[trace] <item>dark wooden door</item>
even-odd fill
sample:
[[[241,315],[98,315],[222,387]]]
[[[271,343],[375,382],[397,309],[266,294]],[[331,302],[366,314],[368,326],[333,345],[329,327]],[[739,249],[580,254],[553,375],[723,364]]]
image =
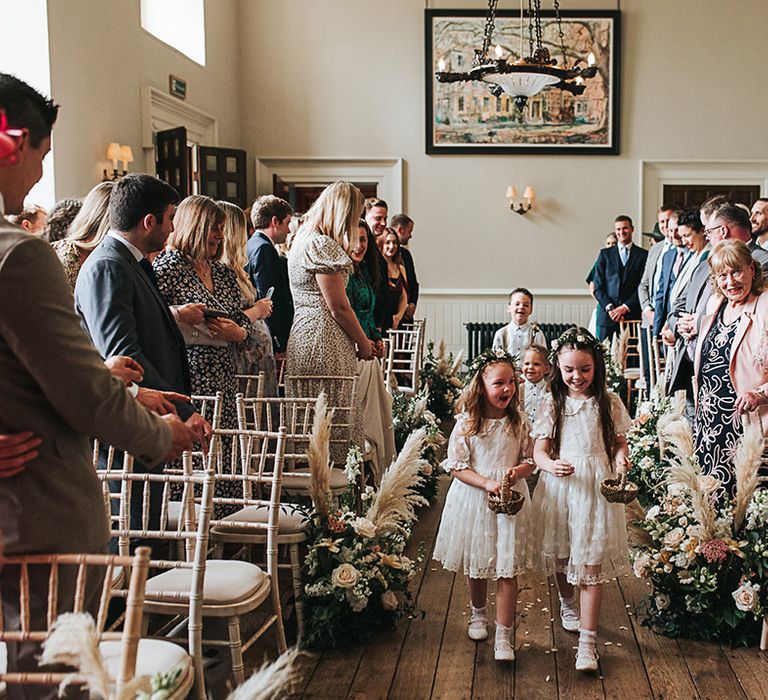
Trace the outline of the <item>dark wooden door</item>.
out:
[[[247,205],[247,189],[246,154],[245,150],[200,146],[199,153],[200,194],[209,196],[215,199],[227,201],[245,209]]]
[[[331,182],[312,184],[302,184],[285,182],[276,173],[273,177],[273,194],[289,202],[294,211],[300,215],[306,213],[320,194]],[[377,183],[368,183],[354,182],[353,184],[359,188],[365,198],[377,197]]]
[[[157,176],[175,188],[182,199],[191,194],[191,172],[186,130],[183,126],[173,129],[156,132],[155,137],[156,170]]]
[[[663,185],[663,202],[671,204],[678,209],[691,208],[697,208],[710,197],[721,194],[727,196],[730,201],[744,204],[749,207],[760,197],[760,185]]]

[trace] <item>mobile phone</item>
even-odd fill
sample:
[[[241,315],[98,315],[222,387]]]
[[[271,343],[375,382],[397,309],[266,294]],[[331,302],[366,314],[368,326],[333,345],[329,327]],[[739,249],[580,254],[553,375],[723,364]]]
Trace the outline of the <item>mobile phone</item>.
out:
[[[216,309],[204,308],[203,313],[205,318],[223,318],[228,316],[228,313],[225,311]]]
[[[274,287],[270,287],[267,291],[264,298],[270,301],[272,297],[274,292]]]

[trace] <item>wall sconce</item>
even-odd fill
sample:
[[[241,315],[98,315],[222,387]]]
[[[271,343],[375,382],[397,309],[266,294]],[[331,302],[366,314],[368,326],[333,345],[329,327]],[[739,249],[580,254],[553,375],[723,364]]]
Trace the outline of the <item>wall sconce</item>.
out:
[[[521,202],[516,205],[516,200],[518,196],[517,189],[513,186],[508,186],[506,193],[506,197],[509,201],[510,210],[519,214],[524,215],[532,208],[535,197],[535,192],[533,188],[529,186],[526,187],[523,194],[523,198],[524,202]]]
[[[110,180],[115,180],[127,174],[128,172],[128,164],[134,162],[134,159],[131,147],[127,145],[121,145],[116,142],[111,142],[107,149],[106,158],[112,161],[112,173],[110,177],[105,168],[103,172],[105,181]],[[122,170],[118,170],[118,161],[122,161]]]

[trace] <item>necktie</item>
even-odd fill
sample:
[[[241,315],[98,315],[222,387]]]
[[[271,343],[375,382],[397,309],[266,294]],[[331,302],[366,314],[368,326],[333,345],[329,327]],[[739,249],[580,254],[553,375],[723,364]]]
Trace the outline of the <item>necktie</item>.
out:
[[[620,256],[622,264],[622,265],[626,266],[628,258],[628,251],[627,247],[623,246],[620,246]]]
[[[152,265],[147,258],[142,258],[139,262],[139,264],[154,286],[157,286],[157,280]]]
[[[676,279],[680,271],[684,258],[684,251],[679,249],[672,269],[673,275]]]

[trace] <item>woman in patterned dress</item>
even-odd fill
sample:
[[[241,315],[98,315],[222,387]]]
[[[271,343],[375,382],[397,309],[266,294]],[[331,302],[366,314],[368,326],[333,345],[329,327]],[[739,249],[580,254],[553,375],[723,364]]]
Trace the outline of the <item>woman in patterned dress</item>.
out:
[[[222,317],[207,318],[204,324],[189,326],[177,321],[185,337],[192,392],[196,395],[214,395],[221,390],[223,394],[220,428],[231,429],[237,427],[236,409],[234,401],[237,390],[235,363],[235,353],[238,346],[244,343],[254,327],[241,308],[242,295],[234,272],[219,261],[222,252],[224,212],[210,197],[194,195],[183,200],[179,205],[174,218],[174,230],[168,240],[168,247],[153,262],[158,288],[173,312],[185,305],[197,305],[224,313]],[[216,496],[243,496],[236,482],[216,482]],[[226,439],[223,443],[224,464],[229,465],[229,449]],[[215,516],[221,516],[227,509],[215,508]]]
[[[347,298],[346,285],[352,269],[352,262],[347,252],[352,238],[356,235],[364,201],[362,193],[351,183],[341,181],[329,185],[320,195],[309,211],[292,245],[288,262],[289,279],[294,302],[295,312],[287,347],[286,372],[288,376],[339,377],[356,375],[357,359],[370,359],[374,353],[373,342],[366,336]],[[332,382],[319,380],[311,386],[302,387],[301,394],[317,396],[322,390],[327,393],[330,406],[350,405],[347,388],[342,390]],[[345,462],[346,450],[334,443],[331,449],[331,458],[337,465]],[[360,445],[362,430],[356,420],[352,440]],[[296,396],[300,390],[289,383],[285,388],[289,396]]]
[[[108,206],[111,193],[114,184],[111,180],[98,184],[90,191],[83,201],[82,205],[69,228],[69,232],[66,237],[51,244],[64,268],[71,286],[74,291],[78,274],[86,258],[101,242],[110,228],[109,223]]]
[[[742,433],[742,413],[757,411],[765,435],[768,424],[768,297],[765,292],[766,282],[761,268],[745,244],[735,240],[726,240],[717,244],[708,257],[714,291],[700,329],[694,368],[697,384],[694,434],[696,453],[704,475],[718,480],[712,483],[719,498],[732,498],[735,489],[734,456],[736,444]]]

